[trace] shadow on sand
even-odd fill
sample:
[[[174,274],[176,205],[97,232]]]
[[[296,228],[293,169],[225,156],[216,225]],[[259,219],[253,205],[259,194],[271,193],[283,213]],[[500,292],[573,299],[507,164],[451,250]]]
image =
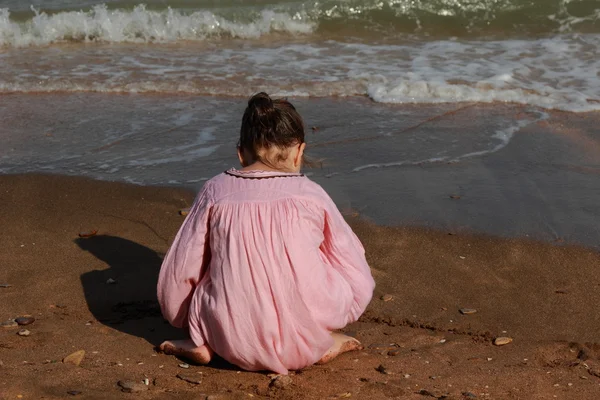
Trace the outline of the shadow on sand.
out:
[[[80,278],[89,310],[99,322],[121,332],[143,338],[156,347],[166,339],[183,339],[188,337],[185,330],[174,328],[162,317],[156,294],[156,286],[163,256],[149,248],[124,238],[106,235],[99,235],[86,238],[78,238],[74,241],[81,249],[89,252],[108,265],[107,269],[92,271],[82,274]],[[216,356],[209,366],[220,369],[239,369]],[[115,283],[107,283],[112,279]]]
[[[156,285],[163,256],[147,247],[123,238],[106,235],[88,237],[75,239],[75,243],[82,249],[89,252],[105,263],[110,268],[86,272],[80,277],[89,310],[99,322],[125,333],[143,338],[155,346],[167,338],[183,338],[185,333],[181,330],[171,327],[162,317],[156,294]]]

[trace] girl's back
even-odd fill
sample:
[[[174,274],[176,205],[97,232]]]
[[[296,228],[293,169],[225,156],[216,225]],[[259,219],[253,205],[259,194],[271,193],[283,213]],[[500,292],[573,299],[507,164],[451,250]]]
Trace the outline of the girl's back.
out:
[[[163,314],[175,326],[188,327],[190,336],[196,347],[205,346],[230,362],[249,370],[270,370],[281,373],[311,365],[321,359],[333,343],[331,332],[357,319],[370,301],[374,285],[362,246],[329,197],[321,187],[298,172],[246,168],[242,170],[231,169],[208,181],[198,196],[164,261],[159,280],[158,292]]]

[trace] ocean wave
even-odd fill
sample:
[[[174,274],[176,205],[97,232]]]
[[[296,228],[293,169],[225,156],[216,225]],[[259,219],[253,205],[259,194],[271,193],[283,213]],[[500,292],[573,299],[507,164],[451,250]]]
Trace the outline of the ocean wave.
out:
[[[132,8],[125,2],[110,2],[110,7],[102,3],[82,11],[74,11],[71,3],[68,10],[39,11],[32,8],[34,14],[28,18],[22,8],[17,10],[18,18],[12,18],[9,8],[0,8],[0,46],[22,46],[45,45],[69,41],[121,43],[125,42],[146,43],[186,41],[201,41],[226,37],[252,39],[277,32],[293,36],[315,33],[326,38],[347,36],[382,39],[407,35],[420,35],[426,37],[480,37],[500,38],[563,33],[600,33],[600,5],[584,0],[335,0],[299,2],[274,2],[265,6],[263,2],[230,1],[225,5],[202,2],[172,2],[174,7],[168,7],[170,0],[149,1],[153,9],[140,4]],[[177,8],[184,3],[185,9]]]
[[[376,77],[372,80],[366,79],[340,82],[296,83],[288,85],[273,83],[262,83],[260,89],[279,97],[340,97],[367,96],[377,103],[398,104],[471,103],[511,103],[535,106],[542,108],[576,112],[600,111],[600,100],[590,98],[576,91],[560,90],[549,88],[541,88],[537,91],[531,89],[515,88],[504,88],[487,84],[473,84],[438,81],[406,81],[386,83],[376,83],[381,80]],[[224,85],[218,82],[161,82],[151,81],[133,82],[122,85],[115,85],[64,80],[45,84],[33,83],[29,84],[0,82],[0,93],[61,93],[90,92],[114,94],[136,94],[197,95],[231,97],[247,97],[256,92],[256,85]]]
[[[209,11],[198,11],[188,14],[171,8],[161,11],[148,10],[145,5],[138,5],[132,11],[120,10],[110,10],[104,5],[96,5],[89,11],[72,11],[49,14],[35,10],[35,16],[26,22],[20,23],[11,20],[9,9],[0,9],[0,46],[22,47],[72,41],[79,42],[88,42],[93,41],[115,43],[161,43],[185,40],[205,40],[212,37],[257,38],[269,33],[279,32],[293,34],[305,34],[313,32],[316,24],[309,21],[300,13],[291,14],[277,12],[267,9],[262,10],[245,22],[238,22],[215,14]]]

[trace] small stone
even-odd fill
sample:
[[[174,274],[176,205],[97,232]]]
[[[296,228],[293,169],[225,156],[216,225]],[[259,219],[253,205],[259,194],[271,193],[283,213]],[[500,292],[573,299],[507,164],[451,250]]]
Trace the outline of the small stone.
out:
[[[353,395],[349,392],[345,392],[345,393],[338,394],[337,397],[340,398],[349,398]]]
[[[585,361],[589,359],[589,352],[584,349],[580,349],[578,353],[577,358],[578,359],[582,361]]]
[[[30,335],[32,333],[28,330],[26,329],[22,329],[17,332],[17,333],[19,336],[23,336],[26,337]]]
[[[186,363],[183,363],[179,364],[180,369],[181,368],[187,369],[191,366],[190,365]]]
[[[119,381],[118,384],[122,389],[123,392],[127,392],[129,393],[146,391],[148,390],[148,386],[141,382],[127,381]]]
[[[458,311],[463,315],[470,315],[476,313],[477,311],[476,309],[468,308],[462,308]]]
[[[7,328],[11,328],[18,327],[18,323],[13,319],[5,321],[1,323],[0,322],[0,327]]]
[[[202,380],[200,376],[191,376],[193,375],[179,373],[175,376],[178,378],[189,383],[195,384],[199,384],[203,381]]]
[[[397,347],[397,345],[393,343],[373,343],[375,344],[371,344],[367,347],[370,349],[376,350],[385,349],[393,349]]]
[[[393,300],[393,296],[390,294],[386,294],[382,296],[381,295],[381,300],[385,302],[387,302]]]
[[[458,195],[453,194],[448,196],[452,199],[460,199],[461,197],[462,196]]]
[[[109,278],[106,282],[106,284],[115,284],[118,282],[115,279],[111,278]]]
[[[425,389],[421,389],[416,393],[423,396],[436,397],[436,398],[439,397],[430,391]]]
[[[438,342],[442,344],[445,343],[446,343],[447,340],[446,339],[442,339]]]
[[[272,379],[269,385],[270,387],[284,390],[290,387],[292,383],[292,378],[287,375],[278,375]]]
[[[400,349],[392,349],[387,352],[387,355],[390,356],[394,357],[399,355],[400,353]]]
[[[83,231],[78,233],[79,237],[84,238],[86,238],[94,236],[97,234],[97,230],[91,230],[89,231]]]
[[[508,344],[512,342],[513,340],[512,338],[508,337],[498,337],[494,339],[493,344],[497,346],[500,346]]]
[[[143,381],[146,386],[148,386],[150,383],[149,379],[147,378],[146,377]]]
[[[67,356],[63,359],[63,363],[68,364],[72,364],[76,366],[79,366],[83,360],[83,359],[85,355],[85,351],[83,350],[79,350]]]
[[[179,214],[183,216],[187,216],[189,214],[190,210],[190,208],[179,209]]]
[[[386,367],[381,364],[376,368],[376,372],[377,371],[383,374],[390,374]]]
[[[29,325],[35,322],[35,318],[30,316],[23,316],[15,319],[15,322],[19,325]]]
[[[82,391],[74,390],[69,390],[71,391],[67,391],[67,395],[68,394],[72,396],[76,396],[82,394]]]
[[[1,283],[0,286],[0,288],[9,288],[13,286],[10,284],[5,283]]]
[[[467,398],[477,398],[477,397],[474,393],[467,391],[463,392],[462,391],[462,395]]]

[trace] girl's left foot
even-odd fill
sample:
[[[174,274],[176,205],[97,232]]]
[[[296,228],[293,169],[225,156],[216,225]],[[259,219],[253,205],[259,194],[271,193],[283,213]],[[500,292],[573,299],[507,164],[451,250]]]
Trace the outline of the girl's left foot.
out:
[[[214,352],[209,347],[205,345],[198,347],[195,344],[190,338],[185,340],[172,340],[163,342],[159,347],[159,350],[168,355],[173,355],[184,358],[199,364],[208,364],[212,359]]]
[[[346,352],[360,350],[363,348],[360,342],[356,339],[337,332],[332,332],[332,336],[334,340],[334,343],[331,347],[326,353],[316,364],[324,364],[332,360],[339,355]]]

